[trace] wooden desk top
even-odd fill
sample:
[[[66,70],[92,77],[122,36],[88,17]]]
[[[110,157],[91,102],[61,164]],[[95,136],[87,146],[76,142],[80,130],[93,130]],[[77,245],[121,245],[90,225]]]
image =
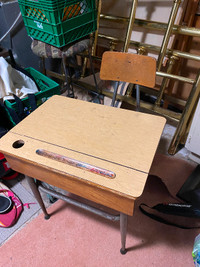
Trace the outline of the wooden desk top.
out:
[[[163,117],[110,107],[69,98],[61,96],[53,96],[0,139],[0,151],[5,155],[14,157],[22,161],[30,163],[34,165],[47,167],[51,170],[61,172],[75,179],[81,179],[83,182],[101,187],[121,195],[134,199],[142,193],[155,152],[166,120]],[[103,168],[114,172],[117,176],[112,179],[60,162],[36,154],[36,149],[43,149]],[[18,140],[24,140],[24,145],[19,148],[14,148],[13,143]]]

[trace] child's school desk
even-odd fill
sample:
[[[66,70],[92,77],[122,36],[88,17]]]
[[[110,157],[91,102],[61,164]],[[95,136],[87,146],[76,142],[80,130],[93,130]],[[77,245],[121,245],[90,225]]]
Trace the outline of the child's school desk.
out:
[[[4,154],[12,169],[29,176],[66,190],[72,193],[120,212],[120,222],[122,245],[121,253],[125,253],[125,246],[127,215],[133,215],[134,205],[134,200],[142,194],[151,164],[154,157],[165,122],[163,117],[110,107],[60,96],[53,96],[0,139],[0,151]],[[47,218],[47,214],[33,179],[29,178],[32,189],[44,212]]]

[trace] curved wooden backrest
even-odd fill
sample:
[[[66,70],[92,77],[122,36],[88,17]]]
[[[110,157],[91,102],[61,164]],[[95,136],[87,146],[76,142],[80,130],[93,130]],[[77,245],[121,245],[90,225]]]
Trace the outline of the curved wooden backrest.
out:
[[[141,55],[130,53],[118,52],[108,51],[103,54],[100,72],[100,78],[103,80],[107,80],[127,82],[141,85],[149,87],[154,87],[155,83],[156,69],[156,59],[148,56]]]

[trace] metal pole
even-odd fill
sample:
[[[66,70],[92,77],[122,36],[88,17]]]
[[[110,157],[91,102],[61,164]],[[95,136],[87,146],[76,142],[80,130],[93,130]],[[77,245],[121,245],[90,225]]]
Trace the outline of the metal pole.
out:
[[[123,49],[123,52],[127,52],[129,47],[132,31],[133,26],[135,18],[136,8],[137,8],[138,0],[133,0],[132,3],[130,14],[130,16],[127,30],[126,37]]]
[[[120,220],[120,216],[118,215],[113,215],[96,208],[80,202],[71,198],[68,197],[60,193],[58,193],[50,189],[44,188],[43,186],[39,186],[39,189],[46,193],[47,193],[55,197],[56,198],[61,199],[70,204],[83,209],[91,212],[102,217],[112,221],[118,221]]]
[[[140,87],[137,83],[135,86],[136,90],[136,110],[139,111],[140,109]],[[143,47],[139,47],[138,50],[138,54],[141,55],[145,55],[147,54],[147,50]]]
[[[120,82],[118,81],[119,82],[115,82],[114,85],[114,90],[112,99],[111,106],[114,107],[116,99],[117,92],[119,87]]]
[[[179,81],[184,82],[191,84],[195,84],[195,80],[190,78],[187,78],[185,77],[172,74],[164,73],[166,72],[156,71],[156,75],[162,77],[164,77],[172,79]]]
[[[167,85],[167,83],[169,79],[165,77],[164,77],[162,81],[162,83],[158,94],[157,99],[155,103],[156,106],[160,106],[161,101],[166,87]],[[171,56],[169,60],[168,69],[167,67],[167,72],[169,75],[172,71],[174,65],[176,61],[177,59],[178,61],[178,57],[172,56]]]
[[[142,19],[137,19],[137,17],[134,21],[134,25],[138,27],[141,27],[146,29],[162,31],[166,31],[167,29],[168,24],[166,23],[159,22],[155,21],[151,21]],[[200,29],[194,27],[190,27],[179,25],[173,25],[172,30],[172,34],[179,34],[183,35],[200,37]],[[129,18],[123,17],[110,15],[100,14],[100,18],[102,19],[109,20],[121,23],[127,23],[128,19]]]
[[[126,243],[127,227],[127,218],[128,216],[126,214],[122,213],[120,213],[120,224],[121,240],[121,246],[122,246],[120,250],[121,254],[124,254],[122,255],[126,254],[127,251],[125,247]]]
[[[28,177],[27,175],[27,180],[30,187],[35,197],[43,212],[45,216],[45,219],[49,219],[50,217],[50,215],[48,214],[45,206],[39,191],[35,183],[34,178]]]
[[[172,31],[175,20],[178,11],[179,5],[180,7],[181,0],[174,0],[174,3],[171,12],[170,17],[168,22],[168,26],[164,37],[163,40],[160,51],[157,63],[157,70],[159,71],[161,68],[164,57],[166,53],[167,47]]]
[[[96,54],[96,49],[98,37],[99,27],[100,17],[102,2],[102,0],[97,0],[98,6],[97,21],[97,29],[95,33],[94,44],[93,42],[92,51],[92,56],[95,56]]]
[[[200,56],[198,55],[193,54],[176,50],[171,49],[167,49],[166,52],[167,55],[173,55],[182,58],[194,60],[200,61]],[[131,40],[130,43],[130,47],[136,47],[136,48],[141,46],[146,48],[149,51],[153,51],[159,54],[160,48],[161,47],[153,45],[144,43],[142,43]],[[107,40],[118,43],[122,43],[123,41],[123,40],[118,38],[109,36],[107,35],[99,34],[98,36]]]

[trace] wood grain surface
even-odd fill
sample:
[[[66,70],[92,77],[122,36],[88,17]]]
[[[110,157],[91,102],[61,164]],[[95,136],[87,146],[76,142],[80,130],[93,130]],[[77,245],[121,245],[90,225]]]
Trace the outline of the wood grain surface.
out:
[[[0,150],[6,157],[12,168],[17,171],[38,179],[47,182],[94,201],[105,205],[112,208],[116,205],[115,209],[119,207],[118,201],[122,198],[122,206],[119,210],[128,214],[133,207],[133,203],[136,197],[142,194],[151,164],[166,120],[162,117],[125,110],[82,101],[61,96],[53,96],[0,139]],[[42,157],[35,152],[39,149],[42,149],[92,165],[115,173],[116,175],[112,180],[108,178],[46,157]]]
[[[156,65],[156,59],[148,56],[141,55],[130,53],[108,51],[103,54],[102,59],[100,74],[100,78],[103,80],[107,80],[127,82],[141,85],[149,87],[155,87]]]

